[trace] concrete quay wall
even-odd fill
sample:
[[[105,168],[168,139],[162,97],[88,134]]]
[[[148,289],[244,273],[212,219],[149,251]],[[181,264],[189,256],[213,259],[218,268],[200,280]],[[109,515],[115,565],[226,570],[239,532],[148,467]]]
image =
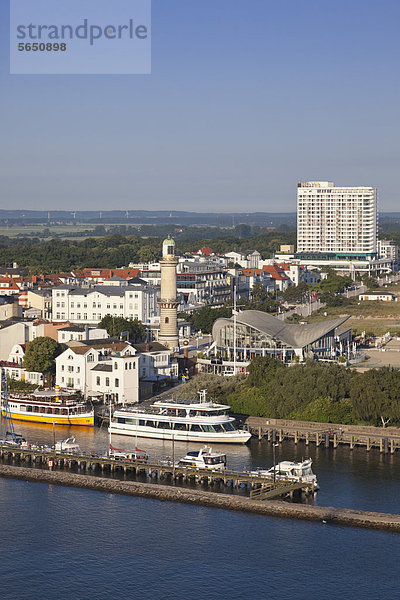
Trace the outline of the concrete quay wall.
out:
[[[298,504],[292,504],[280,501],[260,501],[238,496],[155,484],[115,480],[101,477],[84,475],[7,465],[0,465],[0,477],[87,489],[154,499],[216,508],[240,512],[244,512],[276,517],[322,522],[346,526],[360,527],[395,532],[400,532],[400,515],[345,509]]]

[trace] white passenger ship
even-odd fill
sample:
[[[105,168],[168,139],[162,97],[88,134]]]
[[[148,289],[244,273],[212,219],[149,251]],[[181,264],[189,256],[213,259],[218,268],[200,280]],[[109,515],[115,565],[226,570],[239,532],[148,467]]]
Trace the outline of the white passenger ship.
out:
[[[235,428],[235,419],[227,414],[230,406],[215,403],[206,399],[206,390],[201,390],[199,401],[181,400],[174,399],[157,401],[150,406],[115,410],[109,428],[110,433],[167,440],[215,443],[246,443],[251,437],[251,433]]]

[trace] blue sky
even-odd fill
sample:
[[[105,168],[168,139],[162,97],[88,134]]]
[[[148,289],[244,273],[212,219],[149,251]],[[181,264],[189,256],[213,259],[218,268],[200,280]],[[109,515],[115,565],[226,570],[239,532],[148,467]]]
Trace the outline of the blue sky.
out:
[[[201,0],[152,0],[152,75],[52,75],[9,75],[9,1],[0,0],[0,207],[55,209],[166,209],[204,211],[294,211],[297,180],[328,179],[340,185],[373,185],[379,188],[380,210],[400,210],[398,195],[400,77],[399,2],[368,0]]]

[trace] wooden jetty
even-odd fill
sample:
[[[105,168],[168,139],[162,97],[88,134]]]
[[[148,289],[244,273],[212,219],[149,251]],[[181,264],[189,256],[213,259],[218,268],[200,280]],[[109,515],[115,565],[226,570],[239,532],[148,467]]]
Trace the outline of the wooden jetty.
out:
[[[249,490],[251,498],[260,500],[273,498],[286,495],[292,499],[296,493],[314,494],[314,483],[296,482],[280,478],[275,482],[254,472],[225,470],[217,470],[175,465],[170,461],[154,461],[150,462],[139,459],[135,460],[123,459],[123,460],[92,454],[79,454],[64,452],[56,452],[50,448],[25,448],[18,445],[0,444],[0,458],[3,463],[25,466],[31,466],[48,469],[66,470],[88,474],[106,474],[111,477],[120,475],[129,476],[142,476],[151,481],[169,481],[174,484],[187,483],[229,487],[233,490],[241,488]]]
[[[374,448],[385,454],[392,453],[400,449],[400,429],[392,427],[386,429],[366,426],[355,426],[335,424],[295,421],[249,417],[243,426],[254,436],[260,440],[264,438],[274,443],[281,443],[285,440],[293,440],[295,444],[301,441],[308,445],[313,442],[318,446],[332,447],[336,448],[340,445],[346,445],[352,450],[356,447],[362,447],[369,451]]]

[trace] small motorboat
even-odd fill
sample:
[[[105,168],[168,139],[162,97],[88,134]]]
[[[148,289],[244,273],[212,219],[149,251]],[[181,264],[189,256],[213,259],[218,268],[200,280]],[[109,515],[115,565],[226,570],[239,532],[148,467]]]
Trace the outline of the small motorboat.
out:
[[[70,437],[72,438],[67,438],[67,439],[56,442],[55,447],[56,452],[69,453],[76,453],[80,452],[80,447],[78,443],[76,443],[75,437]]]
[[[133,452],[127,452],[123,450],[114,447],[110,444],[108,457],[117,460],[130,460],[141,461],[145,462],[149,459],[147,452],[136,447]]]
[[[197,451],[191,451],[187,453],[187,455],[178,461],[177,466],[182,466],[218,470],[222,470],[226,468],[226,453],[213,452],[211,447],[205,446]]]
[[[312,459],[307,459],[301,462],[283,461],[279,463],[267,470],[259,469],[255,471],[251,471],[251,474],[258,475],[266,478],[270,480],[274,479],[274,469],[275,471],[275,478],[277,481],[282,480],[290,480],[295,482],[314,483],[314,489],[318,491],[319,487],[316,476],[312,470]]]

